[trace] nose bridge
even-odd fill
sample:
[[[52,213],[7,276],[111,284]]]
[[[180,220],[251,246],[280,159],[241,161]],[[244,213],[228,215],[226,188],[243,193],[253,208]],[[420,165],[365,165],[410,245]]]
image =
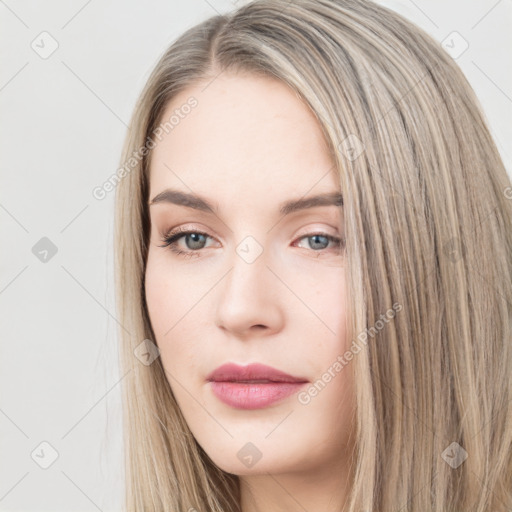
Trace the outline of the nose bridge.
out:
[[[249,329],[254,325],[263,325],[275,329],[281,318],[280,309],[274,287],[270,283],[275,280],[267,267],[268,262],[268,250],[252,236],[246,236],[236,247],[230,260],[231,270],[226,277],[219,292],[217,307],[218,323],[228,330],[242,332]]]
[[[233,255],[231,261],[232,270],[228,277],[228,287],[230,293],[239,294],[243,296],[252,294],[254,298],[259,294],[260,286],[266,278],[265,273],[269,271],[266,267],[268,260],[267,255],[268,249],[266,250],[261,243],[250,235],[244,238],[236,247]]]

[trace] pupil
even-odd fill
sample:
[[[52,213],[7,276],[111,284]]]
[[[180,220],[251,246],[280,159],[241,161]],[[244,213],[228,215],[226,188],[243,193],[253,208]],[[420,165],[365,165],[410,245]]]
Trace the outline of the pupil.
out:
[[[328,241],[326,237],[322,235],[314,235],[311,237],[314,241],[313,246],[315,246],[316,243],[318,243],[318,239],[324,239],[328,244]],[[324,244],[326,243],[322,244],[320,241],[320,245],[326,245]],[[314,248],[318,248],[319,247],[312,247]],[[321,247],[319,248],[324,248],[325,247]]]
[[[190,247],[188,248],[194,249],[198,249],[202,248],[201,246],[201,242],[199,242],[199,241],[200,237],[204,237],[205,236],[198,233],[193,233],[186,236],[189,237],[193,239],[192,242],[192,247]],[[198,243],[199,243],[199,246],[196,246],[193,244]]]

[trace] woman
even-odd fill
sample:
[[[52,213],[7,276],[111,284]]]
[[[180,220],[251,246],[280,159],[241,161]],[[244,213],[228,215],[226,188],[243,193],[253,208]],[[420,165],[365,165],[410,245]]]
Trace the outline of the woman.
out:
[[[259,0],[225,16],[216,16],[187,31],[163,54],[138,101],[125,144],[116,200],[116,277],[121,324],[121,363],[127,375],[124,386],[127,510],[253,512],[257,510],[374,511],[504,511],[512,508],[512,332],[512,219],[511,184],[473,92],[460,70],[434,39],[392,11],[363,0],[300,0],[293,2]]]

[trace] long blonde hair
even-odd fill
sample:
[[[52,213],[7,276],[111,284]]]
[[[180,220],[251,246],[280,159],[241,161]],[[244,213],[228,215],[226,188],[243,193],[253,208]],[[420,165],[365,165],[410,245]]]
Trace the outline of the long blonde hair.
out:
[[[512,508],[512,186],[474,93],[458,66],[434,39],[394,12],[365,0],[256,0],[226,15],[213,17],[186,31],[164,52],[137,102],[124,147],[116,185],[115,263],[122,366],[126,467],[126,510],[240,512],[239,478],[220,470],[194,440],[170,389],[159,358],[145,366],[133,354],[144,340],[154,340],[143,292],[150,223],[147,206],[149,161],[164,109],[177,93],[197,83],[207,84],[222,72],[241,71],[273,77],[288,84],[317,116],[336,165],[343,194],[349,304],[348,318],[352,337],[374,325],[382,312],[399,302],[402,311],[352,361],[355,370],[357,410],[355,468],[346,512],[407,510],[417,512],[504,511]]]

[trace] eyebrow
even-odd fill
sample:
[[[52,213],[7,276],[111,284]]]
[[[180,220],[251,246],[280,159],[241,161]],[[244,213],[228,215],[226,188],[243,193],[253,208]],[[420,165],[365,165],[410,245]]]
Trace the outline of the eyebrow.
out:
[[[155,204],[164,203],[174,204],[215,214],[218,209],[213,207],[213,205],[201,196],[172,189],[166,189],[158,194],[148,203],[150,206]],[[308,197],[291,200],[282,203],[279,208],[280,215],[287,215],[293,212],[310,208],[321,206],[337,206],[339,207],[343,205],[343,199],[341,194],[337,192],[331,192]]]

